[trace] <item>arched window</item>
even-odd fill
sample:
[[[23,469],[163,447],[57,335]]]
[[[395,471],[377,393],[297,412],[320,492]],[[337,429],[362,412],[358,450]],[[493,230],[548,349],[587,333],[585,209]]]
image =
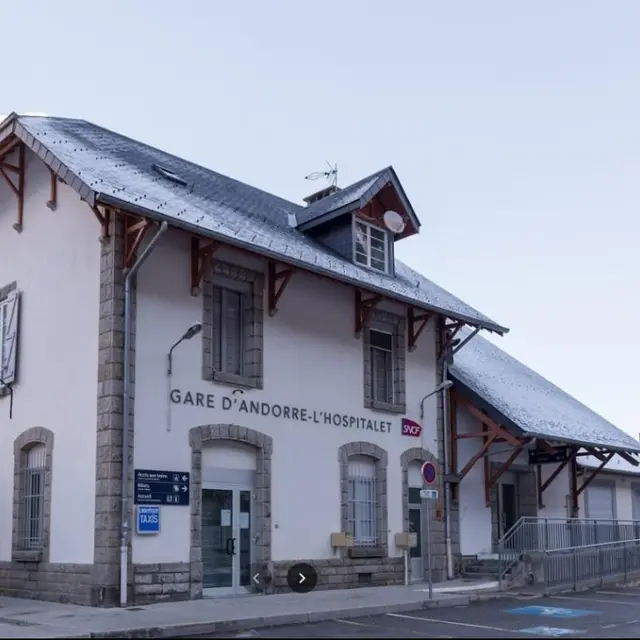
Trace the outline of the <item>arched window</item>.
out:
[[[375,547],[378,543],[376,527],[377,517],[377,500],[375,459],[365,455],[355,455],[350,458],[348,464],[348,489],[349,517],[348,521],[349,531],[353,536],[355,546]]]
[[[48,562],[51,498],[52,459],[54,436],[50,430],[40,427],[33,427],[23,432],[14,442],[14,501],[12,551],[13,559],[19,561],[41,561]]]

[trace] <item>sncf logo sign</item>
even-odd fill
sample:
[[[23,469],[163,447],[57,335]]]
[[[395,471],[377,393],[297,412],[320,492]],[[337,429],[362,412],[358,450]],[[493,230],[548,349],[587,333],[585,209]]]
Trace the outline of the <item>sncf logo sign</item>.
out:
[[[402,435],[416,437],[420,437],[422,430],[422,426],[414,421],[403,417],[402,422]]]

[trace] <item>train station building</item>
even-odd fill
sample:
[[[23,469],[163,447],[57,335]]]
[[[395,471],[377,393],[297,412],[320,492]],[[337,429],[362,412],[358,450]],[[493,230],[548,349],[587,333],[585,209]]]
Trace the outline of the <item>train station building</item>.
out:
[[[395,244],[420,232],[422,223],[391,166],[348,186],[329,185],[298,205],[85,121],[13,114],[0,124],[0,517],[0,590],[2,594],[103,606],[284,591],[291,566],[308,562],[317,573],[317,589],[424,581],[428,548],[435,581],[458,575],[463,558],[489,552],[521,516],[578,516],[588,490],[577,483],[581,461],[621,460],[635,470],[638,442],[561,392],[549,405],[549,385],[478,334],[502,335],[508,330],[395,258]],[[427,460],[436,466],[435,499],[425,506],[421,468]],[[526,403],[523,385],[534,390]],[[522,375],[522,385],[504,382]]]

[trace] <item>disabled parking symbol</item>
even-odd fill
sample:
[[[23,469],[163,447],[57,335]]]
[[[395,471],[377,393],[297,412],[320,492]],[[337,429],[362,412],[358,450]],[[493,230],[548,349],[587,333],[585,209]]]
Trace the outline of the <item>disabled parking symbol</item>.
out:
[[[545,617],[549,617],[557,619],[567,619],[576,618],[599,613],[592,610],[572,609],[533,605],[531,606],[520,607],[507,610],[505,611],[510,614],[531,615]]]

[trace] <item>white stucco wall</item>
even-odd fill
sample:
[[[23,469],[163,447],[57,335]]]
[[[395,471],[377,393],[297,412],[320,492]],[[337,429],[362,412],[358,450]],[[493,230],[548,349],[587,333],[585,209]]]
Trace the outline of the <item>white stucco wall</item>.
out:
[[[461,549],[462,555],[471,555],[490,552],[492,544],[491,509],[485,505],[483,461],[479,460],[460,483],[459,502]],[[569,491],[569,474],[565,468],[553,481],[544,493],[544,508],[538,510],[539,517],[554,518],[566,518],[566,496]],[[482,444],[479,438],[458,439],[458,473],[462,470],[466,464],[478,451]],[[463,406],[457,406],[457,428],[459,434],[480,432],[482,428],[481,422]],[[506,443],[497,443],[489,447],[490,462],[505,462],[511,454],[512,448]],[[514,466],[528,465],[528,455],[525,450],[513,462]],[[541,465],[543,482],[555,469],[557,465]],[[501,480],[508,481],[508,472],[502,475]]]
[[[220,397],[231,394],[234,388],[201,380],[201,339],[185,342],[175,351],[171,387],[195,393],[215,394],[216,408],[169,404],[165,357],[170,347],[202,314],[202,298],[190,296],[189,237],[169,231],[142,269],[138,277],[135,406],[135,468],[189,470],[191,463],[188,430],[196,425],[232,423],[257,430],[273,437],[272,478],[272,560],[333,558],[329,540],[330,533],[340,531],[340,500],[338,448],[347,442],[363,440],[375,443],[388,452],[388,502],[389,552],[396,554],[392,535],[402,530],[401,478],[400,455],[408,448],[421,445],[419,439],[401,435],[401,416],[367,411],[363,406],[363,343],[354,337],[354,300],[352,288],[297,271],[281,297],[277,316],[269,317],[265,310],[264,339],[264,391],[244,390],[243,399],[271,402],[392,422],[390,434],[259,416],[221,410]],[[188,561],[190,544],[190,515],[188,507],[163,507],[161,534],[133,539],[133,558],[136,563]],[[416,351],[407,354],[407,417],[419,421],[420,400],[436,386],[435,335],[429,326],[420,337]],[[436,454],[436,398],[425,401],[424,446]],[[218,259],[265,271],[266,263],[229,250],[216,254]]]
[[[52,212],[45,204],[49,199],[50,172],[34,154],[27,152],[26,195],[23,232],[19,234],[11,228],[17,219],[17,200],[0,176],[0,287],[16,281],[21,294],[20,327],[18,342],[18,380],[14,387],[13,420],[9,419],[9,396],[0,399],[0,561],[10,561],[13,505],[14,439],[26,429],[36,426],[46,427],[54,432],[50,549],[50,562],[93,563],[93,543],[95,486],[99,284],[100,254],[99,225],[89,207],[66,185],[58,183],[58,209]]]

